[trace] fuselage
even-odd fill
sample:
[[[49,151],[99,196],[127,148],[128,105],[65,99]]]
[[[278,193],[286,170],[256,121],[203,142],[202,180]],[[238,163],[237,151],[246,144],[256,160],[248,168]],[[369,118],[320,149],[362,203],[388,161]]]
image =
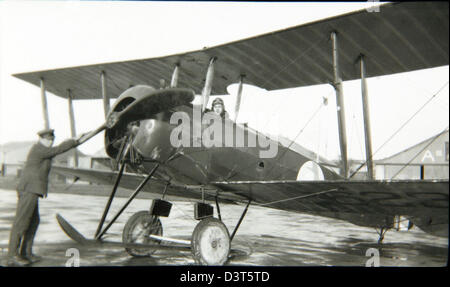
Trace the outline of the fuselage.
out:
[[[141,160],[133,162],[147,171],[151,170],[156,162],[162,163],[162,167],[170,177],[186,184],[208,184],[215,181],[287,180],[305,179],[316,180],[340,179],[339,175],[325,167],[315,163],[309,158],[279,143],[276,138],[267,136],[242,124],[238,124],[227,118],[224,119],[212,112],[206,113],[202,112],[200,107],[189,103],[179,104],[183,98],[188,99],[189,90],[180,89],[163,92],[148,86],[136,86],[127,90],[120,96],[110,111],[120,113],[123,121],[114,128],[106,131],[105,136],[105,149],[110,157],[117,158],[121,146],[127,135],[131,138],[132,153]]]
[[[300,169],[307,163],[308,167],[325,179],[339,179],[338,175],[324,167],[311,165],[311,159],[283,146],[274,139],[270,139],[263,134],[245,126],[213,115],[209,117],[210,121],[205,120],[205,114],[196,115],[195,106],[183,106],[158,114],[153,118],[140,121],[138,129],[133,140],[132,145],[143,159],[142,164],[149,171],[154,165],[153,161],[164,163],[169,173],[180,181],[195,184],[207,184],[214,181],[265,180],[294,180],[298,178]],[[183,114],[183,119],[174,124],[173,117]]]

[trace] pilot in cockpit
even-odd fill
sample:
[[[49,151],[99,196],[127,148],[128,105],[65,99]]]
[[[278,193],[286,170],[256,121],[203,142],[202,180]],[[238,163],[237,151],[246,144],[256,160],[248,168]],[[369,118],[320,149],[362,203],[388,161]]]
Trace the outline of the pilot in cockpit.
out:
[[[208,112],[210,112],[214,113],[218,115],[223,119],[229,119],[229,116],[225,108],[223,100],[220,98],[216,98],[212,103],[212,110]]]

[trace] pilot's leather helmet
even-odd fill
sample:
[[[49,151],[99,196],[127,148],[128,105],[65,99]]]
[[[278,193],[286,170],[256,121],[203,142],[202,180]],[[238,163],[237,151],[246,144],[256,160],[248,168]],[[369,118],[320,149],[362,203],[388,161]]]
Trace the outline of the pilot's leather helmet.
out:
[[[212,102],[212,107],[213,107],[217,104],[221,104],[224,108],[224,103],[222,99],[221,98],[217,98]]]

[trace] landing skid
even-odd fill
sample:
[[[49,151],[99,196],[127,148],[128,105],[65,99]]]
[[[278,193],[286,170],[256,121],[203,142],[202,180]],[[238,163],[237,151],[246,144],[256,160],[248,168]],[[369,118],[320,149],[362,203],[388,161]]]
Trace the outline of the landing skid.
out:
[[[59,224],[65,233],[73,240],[82,245],[91,246],[105,246],[118,247],[138,249],[147,249],[170,250],[187,251],[191,251],[191,247],[184,245],[173,245],[151,244],[129,243],[124,243],[91,239],[87,239],[70,224],[64,219],[61,215],[57,214],[56,217]]]
[[[90,241],[97,241],[95,240],[89,240],[87,239],[80,233],[70,224],[59,214],[56,214],[56,218],[60,226],[66,234],[67,235],[73,240],[82,245],[89,244]]]

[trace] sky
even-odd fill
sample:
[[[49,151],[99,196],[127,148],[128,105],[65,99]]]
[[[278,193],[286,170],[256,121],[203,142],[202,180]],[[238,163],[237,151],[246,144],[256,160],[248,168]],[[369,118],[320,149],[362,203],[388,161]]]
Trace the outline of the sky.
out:
[[[37,139],[36,132],[44,127],[39,88],[11,76],[16,73],[162,56],[199,49],[229,42],[369,7],[367,3],[334,3],[216,2],[158,2],[22,1],[0,1],[0,144],[16,141],[31,141]],[[368,79],[370,112],[374,158],[387,157],[434,135],[448,127],[449,108],[448,91],[449,67],[436,68]],[[245,122],[268,133],[281,135],[295,140],[301,145],[329,159],[337,159],[339,155],[335,94],[330,84],[269,92],[255,87],[244,86],[243,102],[237,122]],[[344,89],[349,159],[365,159],[360,80],[344,82]],[[74,101],[77,133],[91,131],[104,122],[103,104],[100,100]],[[67,101],[47,92],[50,126],[55,129],[57,143],[71,136]],[[92,154],[104,148],[102,133],[78,148],[85,153]],[[230,95],[223,97],[226,106],[232,117],[237,85],[230,85],[229,90]],[[441,92],[390,141],[385,142],[428,101],[442,88]],[[261,112],[263,116],[255,116],[255,109]],[[328,99],[328,105],[322,105],[324,97]]]

